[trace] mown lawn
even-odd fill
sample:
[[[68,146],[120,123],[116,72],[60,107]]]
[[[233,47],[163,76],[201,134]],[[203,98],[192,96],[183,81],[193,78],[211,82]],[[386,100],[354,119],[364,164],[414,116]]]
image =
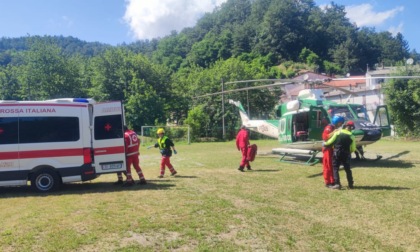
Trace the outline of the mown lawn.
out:
[[[29,188],[0,188],[0,251],[420,251],[420,143],[389,140],[385,139],[366,148],[367,156],[383,155],[382,160],[375,162],[353,163],[355,189],[331,190],[323,186],[322,165],[308,166],[278,162],[279,157],[270,154],[271,149],[278,147],[275,140],[254,141],[259,147],[259,154],[252,164],[253,171],[241,173],[237,170],[240,154],[236,149],[234,142],[218,143],[196,143],[189,145],[177,145],[178,154],[171,159],[179,175],[171,178],[168,171],[163,179],[158,179],[160,155],[156,149],[141,148],[141,162],[148,184],[125,188],[113,185],[117,175],[105,175],[91,182],[64,185],[60,191],[46,195],[32,192]],[[343,184],[346,185],[345,174],[342,169],[341,174]]]

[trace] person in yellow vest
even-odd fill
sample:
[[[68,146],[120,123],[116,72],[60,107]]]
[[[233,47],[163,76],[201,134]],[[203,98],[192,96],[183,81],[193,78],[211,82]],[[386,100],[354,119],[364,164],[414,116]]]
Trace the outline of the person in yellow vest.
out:
[[[160,167],[160,173],[159,178],[164,178],[165,168],[167,166],[171,173],[171,177],[178,173],[177,172],[174,168],[170,161],[170,157],[172,156],[172,150],[174,154],[177,154],[173,141],[166,136],[165,137],[165,132],[163,128],[159,128],[157,131],[158,137],[159,135],[158,141],[154,146],[155,148],[159,148],[160,152],[162,156]]]
[[[349,189],[353,189],[354,185],[353,177],[352,172],[350,166],[350,154],[356,150],[355,136],[351,134],[353,129],[354,131],[355,126],[353,121],[349,121],[344,124],[343,129],[336,131],[330,139],[326,143],[325,141],[325,146],[333,146],[333,167],[334,185],[331,189],[341,189],[341,186],[339,172],[339,168],[342,163],[345,171]]]

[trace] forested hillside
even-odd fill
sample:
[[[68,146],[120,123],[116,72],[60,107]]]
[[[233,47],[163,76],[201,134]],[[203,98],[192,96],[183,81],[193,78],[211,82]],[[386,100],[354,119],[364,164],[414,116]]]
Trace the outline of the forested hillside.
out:
[[[143,125],[155,125],[168,123],[189,124],[195,137],[221,137],[222,98],[218,96],[194,98],[204,94],[220,91],[222,81],[279,78],[289,78],[295,76],[301,68],[316,72],[339,75],[348,73],[355,74],[365,73],[367,67],[373,68],[377,65],[397,65],[411,57],[418,64],[420,55],[409,47],[408,43],[400,33],[395,36],[388,32],[377,32],[371,28],[358,28],[345,17],[344,6],[333,4],[328,9],[321,9],[311,0],[229,0],[220,7],[202,17],[195,26],[162,38],[115,46],[98,43],[88,43],[72,37],[33,36],[0,39],[0,99],[31,100],[50,99],[60,97],[92,97],[98,100],[124,100],[129,124],[137,130]],[[267,117],[278,100],[281,90],[259,90],[246,93],[234,93],[229,95],[229,99],[248,100],[254,116]],[[238,125],[237,111],[227,104],[224,113],[229,136],[233,136]],[[226,88],[244,87],[237,84]]]

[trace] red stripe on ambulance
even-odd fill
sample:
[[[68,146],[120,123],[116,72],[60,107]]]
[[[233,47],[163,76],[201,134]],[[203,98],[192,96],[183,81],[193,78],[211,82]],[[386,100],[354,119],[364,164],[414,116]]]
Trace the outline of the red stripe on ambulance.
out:
[[[114,147],[98,148],[94,149],[94,155],[103,155],[116,154],[125,153],[125,149],[124,146],[118,146]]]
[[[0,153],[0,160],[15,159],[43,158],[57,157],[76,156],[83,156],[84,152],[84,148],[77,148],[75,149],[59,149],[47,150],[31,151],[9,152],[4,152]],[[117,154],[124,153],[124,146],[115,146],[117,147],[98,148],[94,150],[94,155],[102,155]]]
[[[75,156],[82,156],[83,154],[83,148],[77,148],[75,149],[59,149],[47,150],[43,150],[35,151],[37,150],[27,151],[21,151],[19,152],[19,156],[21,159],[34,158],[58,157]]]

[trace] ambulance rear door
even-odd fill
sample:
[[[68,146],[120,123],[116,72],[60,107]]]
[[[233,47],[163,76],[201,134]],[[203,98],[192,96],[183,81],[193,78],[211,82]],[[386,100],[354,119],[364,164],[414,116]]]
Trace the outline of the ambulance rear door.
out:
[[[21,176],[20,169],[19,155],[18,132],[18,120],[20,108],[18,106],[14,106],[6,104],[1,104],[0,107],[0,186],[15,185],[26,185],[26,178]]]
[[[110,102],[93,104],[92,129],[92,141],[95,170],[97,174],[106,173],[112,173],[120,171],[125,171],[126,167],[123,124],[124,122],[122,104],[119,102]]]

